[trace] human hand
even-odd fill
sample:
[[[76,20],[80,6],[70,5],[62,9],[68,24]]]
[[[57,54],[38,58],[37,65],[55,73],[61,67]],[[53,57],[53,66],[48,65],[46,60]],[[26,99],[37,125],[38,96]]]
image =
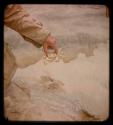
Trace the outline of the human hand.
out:
[[[58,48],[57,47],[55,38],[50,35],[49,37],[48,35],[48,37],[44,43],[43,44],[43,48],[46,55],[48,58],[48,48],[49,48],[53,49],[56,54],[58,54]]]

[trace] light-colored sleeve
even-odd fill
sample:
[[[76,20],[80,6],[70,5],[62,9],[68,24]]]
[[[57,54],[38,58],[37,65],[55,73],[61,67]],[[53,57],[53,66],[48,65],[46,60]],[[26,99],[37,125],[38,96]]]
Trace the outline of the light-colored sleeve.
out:
[[[30,40],[40,44],[44,44],[43,43],[45,40],[50,34],[50,32],[48,30],[44,29],[43,25],[40,22],[38,23],[24,10],[21,6],[16,4],[15,5],[11,4],[13,5],[8,5],[5,10],[4,15],[4,24],[18,32],[23,36],[26,38],[30,39]]]

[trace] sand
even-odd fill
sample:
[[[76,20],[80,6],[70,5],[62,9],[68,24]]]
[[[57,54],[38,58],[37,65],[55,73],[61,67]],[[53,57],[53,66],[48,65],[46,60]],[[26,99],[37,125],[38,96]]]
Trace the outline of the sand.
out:
[[[58,55],[50,54],[48,59],[46,58],[41,48],[37,48],[31,44],[27,42],[25,43],[21,36],[18,36],[20,43],[16,44],[16,41],[13,41],[13,44],[9,43],[15,56],[18,66],[18,68],[11,82],[11,84],[6,93],[5,97],[6,117],[11,120],[19,120],[52,121],[90,121],[97,120],[101,121],[106,120],[109,116],[109,33],[108,18],[105,17],[104,12],[105,9],[103,5],[97,10],[91,6],[84,6],[64,5],[60,6],[56,5],[51,6],[49,5],[42,6],[40,5],[36,5],[32,8],[33,5],[22,5],[33,15],[37,15],[44,23],[49,25],[47,27],[51,30],[58,41],[59,51]],[[9,28],[6,32],[10,34]],[[55,11],[60,12],[62,13],[54,13]],[[12,38],[8,36],[11,42]],[[27,50],[31,50],[29,54]],[[95,17],[97,19],[94,21]],[[51,21],[51,23],[47,22]]]

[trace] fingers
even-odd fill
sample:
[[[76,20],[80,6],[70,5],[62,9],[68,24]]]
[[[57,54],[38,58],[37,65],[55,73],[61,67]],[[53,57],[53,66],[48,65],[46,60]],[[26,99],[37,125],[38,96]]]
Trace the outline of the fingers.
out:
[[[56,54],[58,54],[58,50],[56,45],[56,41],[54,37],[48,37],[48,39],[44,42],[43,47],[44,52],[48,58],[48,48],[49,48],[53,49]]]
[[[48,45],[47,44],[43,44],[43,49],[47,57],[48,57],[48,50],[47,52],[48,48]]]
[[[54,47],[54,51],[57,55],[58,53],[58,49],[56,43],[56,39],[55,42],[53,49]]]
[[[54,50],[55,53],[58,54],[58,48],[55,46],[49,46],[46,44],[44,44],[43,47],[45,53],[48,58],[48,49],[49,47]]]
[[[50,45],[48,46],[52,49],[53,49],[56,54],[58,54],[58,50],[56,45],[56,41],[55,38],[53,38]]]
[[[58,54],[58,49],[55,42],[53,45],[52,43],[50,47],[48,44],[48,48],[50,48],[54,50],[54,53]]]
[[[57,55],[58,53],[58,49],[55,45],[54,47],[54,51]]]

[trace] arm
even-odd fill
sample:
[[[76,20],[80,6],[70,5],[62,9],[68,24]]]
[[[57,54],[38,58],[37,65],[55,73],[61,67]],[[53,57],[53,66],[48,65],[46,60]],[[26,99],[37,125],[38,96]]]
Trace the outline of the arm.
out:
[[[11,28],[20,33],[23,37],[28,39],[31,42],[35,44],[38,43],[41,45],[43,45],[44,53],[45,51],[46,56],[48,56],[48,52],[47,51],[49,47],[54,50],[57,55],[58,51],[58,48],[57,50],[56,42],[55,38],[51,36],[49,31],[44,29],[41,23],[40,22],[36,22],[31,16],[30,18],[30,15],[19,5],[14,4],[16,5],[11,4],[13,5],[8,5],[5,10],[4,15],[4,21],[5,25],[6,25]]]
[[[5,25],[6,25],[11,28],[18,32],[23,36],[27,38],[33,40],[31,41],[37,42],[42,45],[46,40],[50,34],[50,32],[44,29],[41,23],[36,23],[24,9],[19,5],[15,5],[17,4],[13,5],[8,5],[5,10],[4,17],[4,21]]]

